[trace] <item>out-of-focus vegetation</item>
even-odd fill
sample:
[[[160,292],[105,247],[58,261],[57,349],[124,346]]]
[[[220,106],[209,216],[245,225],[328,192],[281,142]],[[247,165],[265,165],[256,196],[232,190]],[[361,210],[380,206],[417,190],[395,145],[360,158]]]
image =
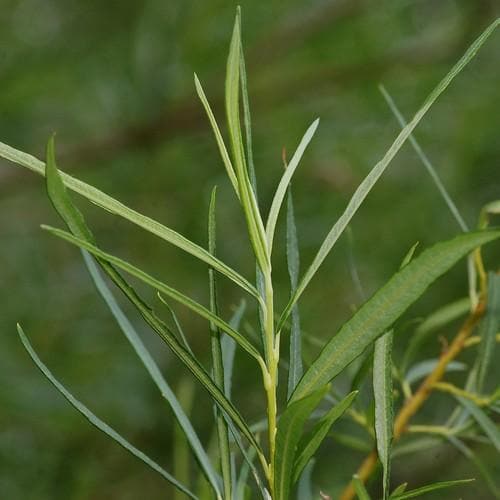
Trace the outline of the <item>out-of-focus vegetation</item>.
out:
[[[131,2],[3,0],[0,16],[0,140],[41,157],[47,137],[54,131],[58,133],[59,166],[205,245],[205,216],[211,186],[219,184],[219,228],[242,237],[221,241],[218,251],[222,259],[251,276],[254,269],[243,226],[192,80],[193,70],[201,77],[218,116],[223,117],[221,86],[235,7],[228,2],[151,1]],[[166,492],[164,482],[99,434],[77,415],[34,369],[15,335],[15,322],[21,321],[51,369],[93,409],[161,463],[174,467],[173,419],[94,291],[76,250],[40,232],[39,223],[58,222],[46,198],[40,178],[0,162],[1,303],[0,327],[0,497],[11,499],[161,498]],[[473,39],[500,11],[495,1],[431,1],[379,2],[341,0],[313,2],[242,2],[250,97],[253,111],[254,152],[262,205],[267,208],[282,168],[282,146],[291,153],[311,119],[321,115],[321,126],[294,182],[294,197],[303,262],[307,264],[354,190],[397,133],[398,126],[376,87],[382,81],[408,117],[417,109],[428,92]],[[361,301],[349,266],[355,258],[364,293],[369,295],[396,270],[407,249],[418,239],[423,246],[460,232],[412,149],[406,146],[373,191],[352,224],[352,243],[345,236],[300,303],[304,330],[326,340]],[[497,34],[439,101],[416,133],[471,227],[484,203],[499,197],[499,114],[498,57],[500,42]],[[201,264],[126,223],[81,202],[103,246],[161,275],[181,290],[207,303],[206,268]],[[443,445],[393,464],[394,482],[412,477],[416,485],[432,480],[438,467],[443,479],[478,475],[454,448]],[[315,469],[315,482],[331,492],[341,489],[364,456],[329,440]],[[408,321],[424,316],[432,306],[466,296],[467,286],[463,265],[437,284],[405,315]],[[233,383],[236,401],[249,418],[260,418],[264,404],[253,383],[256,373],[250,364]],[[187,373],[140,320],[137,326],[173,386],[186,386]],[[208,327],[180,308],[178,312],[198,356],[205,355]],[[213,422],[208,398],[197,386],[192,417],[206,442]],[[462,498],[489,499],[491,494],[480,479],[462,489]],[[449,401],[444,395],[430,400],[420,418],[428,424]],[[275,274],[282,277],[282,298],[289,283],[283,263],[284,245],[278,246]],[[238,305],[240,292],[224,282],[221,303]],[[478,444],[475,450],[498,472],[498,461],[488,447]],[[426,347],[428,354],[437,355],[442,347],[436,337]],[[328,456],[345,456],[341,467],[332,471]],[[305,359],[312,359],[318,347],[306,344]],[[403,334],[396,337],[396,353],[406,343]],[[438,333],[452,337],[457,324]],[[282,228],[276,240],[285,241]]]

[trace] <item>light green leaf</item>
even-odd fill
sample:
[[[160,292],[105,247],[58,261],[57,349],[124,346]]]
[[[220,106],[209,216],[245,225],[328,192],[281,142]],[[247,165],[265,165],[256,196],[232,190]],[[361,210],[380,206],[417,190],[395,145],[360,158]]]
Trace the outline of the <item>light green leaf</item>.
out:
[[[314,408],[318,405],[328,391],[329,386],[325,386],[304,397],[306,398],[299,399],[288,405],[278,421],[276,439],[275,464],[274,487],[274,500],[289,500],[291,491],[293,468],[298,444],[305,424]]]
[[[191,372],[218,404],[235,423],[261,457],[262,453],[259,445],[241,415],[212,380],[201,364],[179,341],[163,322],[157,318],[149,307],[108,261],[96,257],[99,263],[104,271],[138,310],[150,327],[165,341],[172,351]],[[56,209],[61,217],[66,223],[78,236],[87,240],[78,240],[93,247],[88,241],[93,241],[92,235],[80,213],[72,205],[54,160],[53,141],[49,141],[47,158],[48,164],[46,168],[48,193]],[[68,232],[69,237],[73,238]]]
[[[302,355],[302,338],[300,324],[300,317],[297,303],[292,310],[291,319],[288,378],[287,399],[290,398],[298,383],[303,374]],[[287,206],[286,245],[287,264],[291,288],[292,295],[297,287],[299,274],[300,264],[297,231],[295,221],[291,185],[288,191]]]
[[[238,6],[227,64],[225,97],[226,109],[231,146],[238,184],[241,203],[245,214],[250,238],[258,264],[263,271],[269,269],[269,257],[264,228],[254,192],[251,186],[246,165],[246,160],[242,137],[239,112],[240,68],[240,61],[242,49],[241,44],[241,33],[240,10]]]
[[[383,470],[383,498],[386,499],[389,493],[390,478],[391,446],[393,435],[393,395],[392,372],[392,351],[393,331],[389,331],[375,341],[373,372],[373,383],[375,406],[375,427],[376,441],[378,456],[382,464]]]
[[[99,258],[111,264],[144,282],[152,287],[159,292],[163,293],[178,302],[184,305],[204,318],[212,322],[237,341],[237,342],[244,350],[258,361],[262,358],[259,353],[253,345],[244,337],[223,320],[215,315],[209,310],[200,304],[173,288],[167,285],[138,268],[119,258],[105,252],[88,242],[76,237],[65,231],[48,226],[42,225],[42,228],[66,241],[87,251]]]
[[[226,396],[230,401],[231,397],[232,381],[233,367],[236,348],[236,342],[231,337],[224,333],[221,340],[221,344],[223,360],[224,374],[224,387]],[[231,318],[229,322],[230,326],[236,330],[238,329],[242,318],[246,308],[246,303],[243,299]]]
[[[344,398],[337,404],[330,409],[327,413],[316,422],[312,429],[303,435],[300,440],[297,447],[297,457],[294,464],[293,477],[293,482],[296,482],[330,430],[334,422],[340,418],[351,405],[359,391],[353,391]]]
[[[439,362],[439,358],[430,359],[424,360],[411,367],[408,371],[404,378],[405,382],[410,385],[411,385],[425,377],[435,370],[435,368]],[[452,372],[463,371],[467,369],[467,365],[461,362],[455,361],[451,361],[446,367],[446,373]]]
[[[33,361],[43,374],[74,408],[80,412],[89,422],[119,444],[126,450],[158,473],[171,484],[191,498],[196,499],[197,497],[171,475],[141,451],[136,448],[107,424],[101,420],[82,403],[77,399],[57,380],[46,366],[37,355],[20,325],[18,324],[17,329],[21,342]]]
[[[352,481],[353,486],[357,496],[359,500],[371,500],[371,498],[368,493],[363,483],[360,478],[356,475],[354,475]]]
[[[93,203],[111,213],[119,216],[133,223],[190,254],[213,267],[219,272],[230,279],[260,301],[257,290],[242,276],[225,264],[212,256],[202,247],[192,242],[175,231],[148,217],[137,212],[92,186],[81,181],[67,174],[61,172],[61,177],[65,186],[86,198]],[[0,156],[12,162],[27,168],[43,176],[45,175],[45,164],[31,155],[17,150],[0,142]]]
[[[500,451],[500,431],[493,421],[489,418],[485,412],[473,402],[460,396],[455,396],[459,402],[474,419],[494,446],[499,453]]]
[[[400,495],[394,496],[392,500],[401,500],[405,499],[418,497],[430,492],[438,490],[457,486],[469,483],[474,481],[474,479],[466,479],[462,480],[457,480],[438,482],[419,488],[412,490],[407,491]]]
[[[408,485],[408,483],[403,483],[394,489],[389,498],[391,499],[396,495],[398,495],[404,493]]]
[[[479,49],[500,23],[500,18],[492,23],[476,40],[449,72],[433,90],[407,126],[402,130],[384,156],[374,167],[356,190],[344,212],[334,225],[328,234],[309,268],[302,279],[294,295],[285,308],[280,319],[278,330],[282,327],[292,308],[304,291],[344,230],[370,191],[397,153],[439,96],[445,91],[452,81],[474,57]]]
[[[436,170],[429,159],[420,146],[413,135],[409,135],[409,141],[412,146],[425,167],[430,176],[441,195],[452,215],[463,232],[468,232],[469,229],[458,209],[456,205],[447,191]],[[393,99],[382,84],[379,89],[387,103],[389,107],[403,129],[407,126],[406,120],[405,119],[397,107]]]
[[[151,378],[171,407],[179,425],[183,432],[203,472],[217,495],[220,495],[219,484],[219,479],[189,419],[182,408],[174,393],[161,373],[156,363],[142,341],[139,335],[122,310],[100,274],[95,263],[87,252],[82,252],[84,260],[90,275],[98,291],[108,306],[119,326],[148,372]]]
[[[216,416],[220,463],[223,481],[224,493],[224,498],[231,499],[232,483],[231,459],[228,428],[222,413],[216,405],[215,410]],[[225,393],[224,380],[224,370],[221,343],[221,333],[217,325],[211,321],[210,326],[213,378],[217,386]],[[216,254],[216,187],[212,191],[209,208],[208,221],[208,248],[210,253],[215,256]],[[215,270],[212,268],[208,269],[209,277],[210,311],[217,318],[219,314],[218,309]]]
[[[476,388],[479,393],[483,390],[488,371],[494,358],[494,353],[496,346],[496,334],[500,328],[500,276],[492,272],[488,272],[487,308],[485,315],[482,320],[480,330],[481,342],[478,350]]]
[[[305,373],[293,395],[292,400],[299,399],[323,386],[339,373],[358,356],[379,336],[390,327],[403,312],[422,295],[430,284],[447,271],[461,258],[475,248],[500,237],[500,231],[484,231],[461,235],[451,240],[437,244],[424,252],[399,271],[361,307],[356,313],[325,346],[318,357]]]
[[[319,117],[310,126],[305,133],[294,154],[283,174],[276,191],[272,202],[267,222],[266,229],[267,245],[270,253],[273,247],[273,242],[276,225],[279,213],[288,187],[293,176],[307,147],[315,133],[319,123]]]
[[[218,126],[214,115],[196,73],[194,75],[195,86],[197,93],[205,109],[214,133],[219,150],[221,156],[229,178],[237,196],[239,197],[238,182],[226,147],[222,135]]]

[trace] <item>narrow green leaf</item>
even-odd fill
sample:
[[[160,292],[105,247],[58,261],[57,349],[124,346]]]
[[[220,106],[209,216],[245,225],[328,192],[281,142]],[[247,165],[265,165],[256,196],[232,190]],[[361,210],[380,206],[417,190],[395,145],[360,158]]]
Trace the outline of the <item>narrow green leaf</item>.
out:
[[[424,252],[399,271],[360,308],[356,313],[325,346],[318,357],[305,373],[293,395],[292,400],[299,399],[323,386],[339,373],[358,356],[379,336],[390,327],[403,312],[422,295],[429,285],[448,270],[462,257],[468,254],[471,250],[500,237],[500,231],[484,231],[464,234],[448,241],[439,243]]]
[[[187,488],[141,451],[136,448],[107,424],[101,420],[82,403],[77,399],[57,380],[46,366],[37,355],[20,325],[18,323],[17,328],[18,334],[24,347],[35,364],[43,374],[74,408],[80,412],[89,422],[119,444],[126,450],[158,473],[171,484],[191,498],[196,499],[197,497]]]
[[[103,260],[98,255],[97,260],[105,272],[137,309],[150,327],[160,336],[182,363],[186,366],[212,397],[235,423],[243,434],[257,451],[259,455],[263,455],[260,447],[241,415],[212,380],[201,364],[179,341],[163,322],[156,317],[150,308],[107,260]],[[94,247],[88,242],[93,240],[91,233],[81,215],[72,205],[54,161],[53,142],[49,141],[47,158],[48,164],[46,169],[48,194],[58,213],[68,226],[80,237],[87,240],[78,240],[90,246]],[[68,232],[69,237],[73,238]]]
[[[384,500],[388,497],[389,491],[390,479],[391,446],[393,434],[393,395],[392,372],[392,351],[393,331],[389,331],[375,341],[373,372],[373,385],[375,405],[375,427],[376,441],[378,456],[382,464],[383,470],[383,496]]]
[[[346,227],[370,191],[397,153],[439,96],[445,91],[452,81],[474,57],[479,49],[500,23],[500,18],[492,23],[470,46],[462,57],[449,72],[433,90],[407,126],[402,130],[384,156],[374,167],[356,190],[344,212],[334,225],[326,237],[312,263],[302,279],[294,295],[287,305],[280,318],[278,330],[282,327],[294,304],[298,300]]]
[[[290,398],[298,383],[303,374],[302,355],[302,344],[299,309],[297,303],[292,310],[291,320],[289,358],[288,382],[287,393],[287,399]],[[288,190],[287,203],[286,247],[287,264],[291,288],[291,294],[293,294],[297,286],[298,282],[300,265],[298,241],[295,220],[291,185]]]
[[[229,133],[230,137],[234,162],[238,184],[241,203],[245,214],[250,238],[258,264],[263,271],[269,269],[269,257],[264,228],[254,192],[251,186],[246,165],[246,160],[242,137],[239,112],[240,68],[240,62],[242,49],[241,44],[241,31],[240,10],[238,6],[229,52],[227,65],[225,99]]]
[[[101,276],[95,263],[87,252],[82,252],[84,260],[90,275],[98,291],[108,306],[119,326],[148,372],[151,378],[169,404],[203,472],[217,495],[220,495],[218,477],[190,421],[169,385],[161,373],[156,363],[145,346],[137,332],[118,304],[112,293]]]
[[[404,267],[408,264],[409,264],[412,259],[414,255],[419,242],[417,241],[409,250],[403,259],[402,264],[401,262],[400,268]]]
[[[465,479],[463,480],[457,480],[438,482],[419,488],[412,490],[407,491],[402,494],[393,497],[394,500],[401,500],[405,499],[418,497],[427,493],[442,489],[447,488],[453,487],[469,483],[474,481],[474,479]]]
[[[359,500],[371,500],[371,498],[368,493],[363,483],[359,477],[360,476],[354,475],[352,481],[354,489]]]
[[[237,196],[239,197],[238,182],[226,147],[221,133],[209,103],[207,99],[201,84],[195,72],[194,77],[195,85],[197,93],[203,105],[208,117],[214,133],[219,150],[221,156],[229,178]]]
[[[212,322],[237,341],[237,342],[244,350],[258,361],[262,358],[259,353],[253,345],[244,337],[223,320],[215,315],[202,305],[173,288],[167,285],[138,268],[119,258],[103,251],[86,241],[76,237],[65,231],[48,226],[42,225],[42,228],[66,241],[87,251],[99,258],[111,264],[144,282],[152,287],[159,292],[163,293],[178,302],[184,305],[202,317]]]
[[[351,405],[359,391],[353,391],[344,398],[337,404],[330,409],[324,416],[315,423],[311,430],[306,433],[301,437],[297,447],[297,457],[294,464],[293,477],[293,482],[296,482],[311,459],[327,435],[335,421],[338,420]]]
[[[180,339],[184,345],[187,350],[193,355],[194,355],[183,329],[177,316],[175,312],[170,305],[158,291],[157,295],[159,299],[167,308],[171,316]]]
[[[292,177],[296,170],[304,153],[314,134],[319,124],[319,117],[310,126],[305,133],[290,162],[284,172],[274,195],[269,214],[266,227],[267,247],[271,253],[273,246],[273,242],[276,225],[279,213],[288,187]]]
[[[404,380],[410,385],[411,385],[425,377],[431,373],[435,368],[439,362],[439,358],[430,359],[424,360],[411,367],[405,375]],[[447,364],[446,371],[447,373],[451,372],[464,371],[467,369],[467,365],[461,362],[453,361]]]
[[[500,276],[492,272],[488,272],[487,308],[485,315],[482,320],[480,330],[481,342],[478,350],[476,388],[478,392],[482,392],[485,384],[487,374],[493,360],[496,346],[496,334],[500,328]]]
[[[222,412],[216,406],[215,410],[217,423],[217,429],[220,461],[224,490],[224,498],[230,499],[232,488],[231,459],[228,429]],[[214,322],[210,322],[212,364],[214,381],[221,391],[225,393],[224,382],[224,370],[221,343],[221,333],[218,327]],[[216,187],[212,191],[209,208],[208,221],[208,248],[210,253],[215,256],[216,254]],[[210,312],[218,318],[219,313],[218,309],[215,270],[209,267]]]
[[[391,499],[396,495],[398,495],[404,493],[408,485],[408,483],[403,483],[394,489],[389,498]]]
[[[467,314],[470,310],[470,299],[465,297],[444,306],[436,310],[421,323],[412,335],[408,343],[401,365],[400,370],[403,374],[407,372],[411,363],[412,363],[421,346],[423,346],[428,336],[454,321]]]
[[[455,396],[459,402],[474,419],[494,446],[499,453],[500,451],[500,431],[493,421],[489,418],[485,412],[473,402],[460,396]]]
[[[305,423],[314,409],[320,402],[328,391],[329,386],[325,386],[307,395],[305,398],[296,400],[292,403],[288,405],[278,421],[276,439],[274,489],[274,494],[273,499],[278,500],[288,500],[290,497],[293,469],[297,448],[303,429]]]
[[[81,181],[67,174],[61,172],[61,177],[65,186],[86,198],[93,203],[111,213],[119,216],[133,223],[190,254],[211,266],[237,284],[254,297],[260,300],[257,290],[242,276],[225,264],[212,256],[202,247],[192,242],[175,231],[148,217],[137,212],[92,186]],[[45,164],[36,158],[26,153],[22,152],[0,142],[0,156],[16,164],[23,166],[40,175],[45,176]]]
[[[224,333],[221,340],[221,344],[223,360],[224,374],[224,383],[225,395],[231,401],[232,379],[235,352],[237,343],[231,337]],[[238,329],[242,318],[246,308],[246,303],[243,299],[231,318],[229,322],[230,326],[236,330]]]
[[[463,232],[468,232],[469,229],[453,200],[447,191],[436,170],[429,159],[420,146],[413,135],[409,135],[409,141],[412,146],[425,167],[430,176],[441,195],[452,215]],[[405,119],[392,98],[383,85],[379,85],[379,89],[390,109],[403,129],[408,125]]]

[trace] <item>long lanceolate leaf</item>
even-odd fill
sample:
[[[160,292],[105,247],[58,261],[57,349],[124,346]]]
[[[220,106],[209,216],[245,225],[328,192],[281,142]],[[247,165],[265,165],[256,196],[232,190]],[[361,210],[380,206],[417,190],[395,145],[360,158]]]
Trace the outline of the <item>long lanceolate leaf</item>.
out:
[[[481,325],[481,342],[479,349],[477,364],[477,374],[476,387],[478,392],[482,392],[488,371],[494,358],[494,353],[496,346],[496,335],[499,330],[500,324],[500,276],[490,271],[488,274],[487,304],[486,312]]]
[[[272,249],[275,230],[278,217],[288,187],[290,183],[291,179],[297,168],[306,148],[314,135],[319,123],[319,119],[316,119],[307,130],[302,139],[297,149],[289,163],[280,181],[272,202],[267,222],[266,229],[267,245],[270,250]]]
[[[405,310],[422,295],[429,285],[448,270],[461,258],[476,248],[500,237],[500,231],[483,231],[479,232],[463,234],[451,240],[437,244],[424,252],[399,271],[360,308],[353,317],[342,326],[340,330],[326,345],[318,357],[307,370],[292,396],[292,400],[296,400],[322,387],[339,373],[358,356],[377,338],[388,329]]]
[[[65,185],[73,191],[83,196],[93,203],[111,213],[119,216],[133,223],[190,254],[209,265],[233,281],[258,300],[259,296],[254,286],[234,270],[213,256],[202,247],[192,242],[180,234],[156,221],[130,208],[94,187],[79,180],[67,174],[61,172],[61,176]],[[45,164],[33,156],[15,149],[0,142],[0,156],[12,162],[27,168],[41,175],[45,175]]]
[[[393,431],[392,357],[392,349],[393,331],[389,331],[376,340],[374,351],[373,376],[373,382],[375,405],[375,428],[377,449],[378,455],[383,467],[383,496],[385,500],[389,493],[391,446]]]
[[[303,374],[302,355],[302,342],[300,324],[300,317],[297,303],[292,310],[291,318],[289,360],[287,399],[289,399]],[[292,295],[297,287],[300,265],[298,242],[293,205],[292,191],[290,186],[288,191],[287,204],[286,245],[287,265],[290,278],[291,290]]]
[[[107,260],[97,257],[98,261],[104,271],[138,310],[147,323],[165,342],[179,359],[184,364],[218,404],[221,409],[225,411],[246,438],[257,451],[258,455],[262,457],[262,452],[258,443],[240,414],[214,382],[201,364],[183,345],[161,320],[156,317],[150,308]],[[66,191],[63,181],[55,164],[53,139],[49,141],[47,152],[47,166],[46,173],[48,194],[56,210],[71,230],[84,241],[93,241],[93,237],[82,216],[72,203]]]
[[[36,365],[45,376],[73,407],[79,411],[89,422],[119,444],[126,450],[158,473],[169,482],[192,499],[196,499],[197,497],[165,470],[141,451],[136,448],[107,424],[101,420],[82,403],[73,396],[53,375],[44,363],[43,363],[34,350],[20,325],[17,325],[18,334],[24,347]]]
[[[297,457],[294,464],[293,481],[297,481],[304,469],[311,460],[314,454],[317,450],[330,430],[334,422],[341,417],[346,410],[350,407],[359,391],[353,391],[335,405],[314,425],[312,429],[303,435],[298,444],[297,449]]]
[[[241,203],[245,214],[250,238],[258,264],[263,271],[269,268],[269,257],[264,227],[254,192],[251,185],[247,169],[240,121],[239,102],[240,81],[241,37],[240,11],[238,7],[227,63],[225,98],[226,109],[231,146],[238,184]]]
[[[427,493],[435,491],[446,488],[454,487],[472,482],[475,479],[465,479],[461,480],[456,480],[439,482],[421,487],[413,490],[406,491],[402,494],[391,497],[391,500],[402,500],[406,499],[419,497]]]
[[[289,405],[279,419],[276,438],[274,489],[273,500],[288,500],[290,497],[290,490],[292,483],[293,473],[293,469],[297,448],[303,429],[305,423],[314,409],[325,395],[328,390],[328,385],[317,390],[303,398],[295,401]]]
[[[172,390],[160,371],[156,363],[145,346],[140,337],[118,304],[112,293],[101,276],[95,263],[87,252],[83,252],[83,256],[90,275],[97,289],[103,298],[117,322],[156,385],[171,407],[179,425],[186,437],[196,458],[206,477],[216,494],[220,496],[218,477],[193,427]]]
[[[48,226],[43,225],[42,228],[59,237],[83,249],[121,269],[156,289],[158,292],[163,293],[178,302],[184,305],[204,318],[212,322],[237,341],[242,348],[255,359],[260,362],[261,358],[260,354],[254,346],[244,337],[223,320],[214,314],[208,309],[200,304],[138,268],[119,258],[105,252],[101,250],[94,245],[82,239],[76,237],[65,231]]]
[[[371,498],[363,483],[360,478],[356,475],[355,476],[354,474],[352,483],[357,496],[358,500],[371,500]]]
[[[370,191],[397,153],[439,96],[445,91],[452,81],[456,77],[475,55],[482,45],[500,24],[500,18],[492,23],[477,39],[450,71],[428,96],[424,103],[406,127],[404,127],[384,156],[374,167],[356,190],[344,212],[334,225],[326,237],[312,263],[302,279],[294,295],[285,308],[280,319],[278,330],[282,327],[294,304],[300,297],[346,227]]]
[[[219,449],[219,453],[224,489],[224,498],[231,498],[232,483],[231,472],[231,461],[228,428],[222,412],[215,406],[217,425],[217,429]],[[225,392],[224,383],[224,370],[221,343],[221,333],[217,325],[210,321],[212,361],[212,366],[214,381],[221,390]],[[215,212],[216,204],[216,188],[214,188],[210,200],[208,220],[208,244],[209,252],[216,255],[216,216]],[[209,269],[210,310],[216,316],[218,316],[218,309],[215,270]]]

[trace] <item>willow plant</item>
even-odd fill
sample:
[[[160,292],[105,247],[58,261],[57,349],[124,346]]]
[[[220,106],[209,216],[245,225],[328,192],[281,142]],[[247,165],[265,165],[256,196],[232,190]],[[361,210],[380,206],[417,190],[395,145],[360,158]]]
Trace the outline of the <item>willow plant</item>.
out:
[[[390,459],[405,451],[396,444],[401,434],[421,431],[451,441],[468,457],[475,456],[465,443],[465,433],[485,434],[500,452],[499,432],[487,414],[499,407],[495,406],[499,391],[485,397],[482,393],[495,346],[500,305],[500,282],[497,274],[485,270],[479,248],[500,237],[500,231],[488,228],[490,216],[500,211],[499,202],[493,202],[483,210],[478,231],[469,231],[429,162],[411,134],[433,104],[498,26],[498,20],[487,28],[437,86],[407,124],[385,89],[381,89],[403,128],[386,153],[359,185],[340,218],[335,222],[303,276],[299,275],[299,251],[290,182],[320,122],[316,119],[306,131],[279,182],[266,220],[259,206],[252,152],[251,125],[241,34],[240,13],[238,9],[228,56],[225,95],[229,149],[198,78],[195,74],[195,88],[211,124],[226,173],[246,219],[246,227],[256,263],[255,284],[219,259],[216,254],[216,190],[212,192],[209,210],[207,249],[193,242],[172,229],[128,207],[95,188],[57,169],[53,137],[48,141],[46,162],[0,143],[0,156],[46,177],[47,194],[68,231],[43,225],[44,230],[80,248],[93,281],[121,328],[173,412],[209,488],[195,493],[193,485],[183,484],[91,412],[54,377],[35,352],[19,324],[18,333],[31,358],[62,395],[93,424],[170,482],[176,489],[191,498],[241,499],[259,494],[265,499],[288,500],[296,489],[301,500],[311,496],[311,471],[317,450],[338,418],[351,418],[363,427],[371,427],[363,413],[353,407],[361,381],[369,377],[370,358],[364,354],[374,347],[372,378],[375,403],[374,446],[341,498],[370,498],[364,484],[381,462],[383,473],[381,497],[394,499],[413,498],[434,490],[462,484],[465,480],[442,482],[407,491],[405,483],[390,491]],[[452,240],[441,242],[415,256],[415,246],[406,256],[399,269],[325,344],[318,356],[304,371],[301,348],[303,342],[298,307],[299,300],[374,185],[408,138],[412,142],[464,232]],[[81,212],[73,205],[68,188],[114,215],[124,218],[208,265],[210,304],[206,307],[136,266],[100,248]],[[218,452],[215,458],[204,448],[187,414],[102,277],[102,273],[110,279],[213,399]],[[398,331],[395,322],[436,280],[465,256],[469,256],[470,297],[438,310],[417,328],[399,365],[392,362],[392,342]],[[266,400],[265,425],[253,427],[234,405],[231,387],[235,349],[245,352],[259,366]],[[219,313],[216,282],[223,277],[230,280],[259,307],[261,342],[241,333],[242,304],[230,321],[225,320]],[[287,259],[291,288],[289,301],[281,314],[276,314],[272,259],[276,227],[286,200]],[[170,304],[175,301],[209,322],[212,365],[208,369],[194,355]],[[408,422],[434,389],[447,392],[457,399],[457,407],[441,428],[412,429]],[[414,363],[421,344],[430,334],[457,317],[469,315],[449,349],[439,359]],[[441,379],[459,363],[455,359],[466,346],[480,344],[478,357],[465,388],[458,388]],[[127,274],[154,288],[173,316],[175,328],[168,326],[125,279]],[[365,356],[350,393],[340,395],[331,389],[331,381],[356,359]],[[288,372],[286,401],[277,401],[280,363]],[[401,384],[405,400],[394,418],[394,383]],[[416,391],[411,386],[423,377],[424,381]],[[284,362],[284,345],[288,345],[289,355]],[[480,336],[472,334],[476,326],[480,324]],[[493,480],[489,488],[497,494]]]

